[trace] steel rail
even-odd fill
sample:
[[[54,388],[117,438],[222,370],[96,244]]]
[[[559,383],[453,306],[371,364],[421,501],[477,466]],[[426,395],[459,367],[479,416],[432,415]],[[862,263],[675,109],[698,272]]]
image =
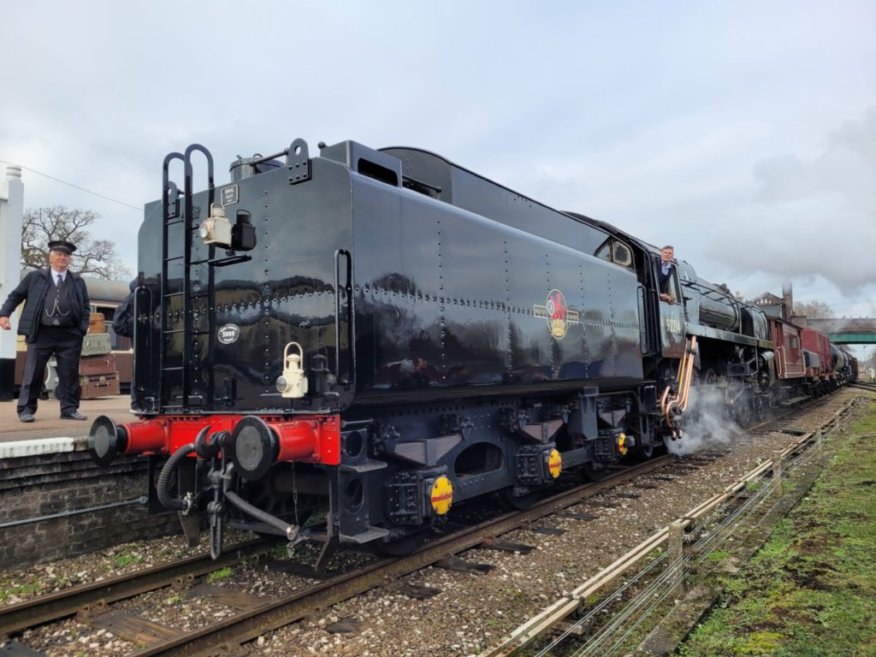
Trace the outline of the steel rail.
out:
[[[8,606],[0,609],[0,637],[14,634],[33,627],[72,616],[90,605],[115,602],[174,584],[181,578],[203,575],[233,564],[250,555],[268,549],[264,540],[256,540],[236,544],[229,547],[220,559],[213,561],[207,553],[164,564],[132,573],[124,574],[105,580],[71,588]]]

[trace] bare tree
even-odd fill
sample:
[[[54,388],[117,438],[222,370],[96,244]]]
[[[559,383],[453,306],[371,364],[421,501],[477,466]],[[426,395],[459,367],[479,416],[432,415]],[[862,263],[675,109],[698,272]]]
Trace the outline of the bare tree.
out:
[[[31,269],[45,266],[47,261],[48,242],[52,240],[67,240],[77,245],[77,251],[73,254],[72,268],[79,273],[111,280],[126,280],[131,277],[129,270],[122,265],[115,253],[115,244],[110,240],[94,239],[88,228],[100,217],[96,212],[86,210],[69,209],[64,206],[53,206],[39,209],[28,209],[23,218],[21,263],[24,268]]]
[[[820,301],[804,302],[794,302],[793,314],[797,316],[803,316],[809,319],[825,319],[834,317],[834,311],[827,303]]]

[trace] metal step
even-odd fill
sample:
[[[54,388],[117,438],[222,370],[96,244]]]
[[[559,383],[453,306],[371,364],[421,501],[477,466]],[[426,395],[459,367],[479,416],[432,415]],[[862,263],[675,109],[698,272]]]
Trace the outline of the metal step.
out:
[[[388,535],[389,531],[383,528],[373,526],[369,526],[368,530],[354,535],[349,535],[341,533],[339,536],[341,542],[363,544],[382,538]]]

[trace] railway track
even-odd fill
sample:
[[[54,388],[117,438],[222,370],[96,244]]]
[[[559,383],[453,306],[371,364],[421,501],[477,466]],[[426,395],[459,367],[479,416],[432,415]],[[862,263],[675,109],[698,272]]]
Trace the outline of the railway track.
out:
[[[232,546],[218,562],[203,555],[51,594],[4,608],[0,613],[0,636],[17,636],[27,629],[74,616],[86,623],[107,627],[119,636],[148,646],[132,655],[138,657],[157,655],[209,655],[216,646],[236,647],[270,631],[297,621],[318,609],[322,609],[449,558],[475,546],[486,546],[495,549],[520,549],[519,545],[505,546],[498,538],[511,531],[527,526],[589,498],[659,469],[676,464],[681,468],[695,467],[702,457],[681,462],[670,456],[662,456],[615,473],[600,482],[587,483],[539,501],[528,509],[506,513],[436,539],[409,556],[382,559],[275,599],[255,598],[238,600],[239,614],[190,632],[181,632],[129,617],[122,620],[112,604],[144,593],[171,586],[182,587],[193,586],[196,578],[267,551],[266,543],[257,541]]]
[[[259,540],[233,545],[217,560],[213,560],[206,554],[159,565],[151,568],[115,577],[102,581],[75,587],[5,607],[0,612],[0,637],[13,635],[35,626],[73,616],[84,611],[129,598],[164,587],[179,585],[223,567],[239,563],[242,559],[266,551],[265,542]]]
[[[860,389],[876,393],[876,383],[865,382],[861,381],[857,381],[849,384],[848,385],[853,388]]]
[[[601,482],[591,483],[539,501],[527,510],[508,513],[440,538],[409,556],[391,559],[385,559],[274,601],[270,602],[228,619],[136,653],[132,657],[211,655],[216,646],[232,649],[280,627],[302,619],[316,609],[322,609],[449,558],[471,548],[495,542],[496,538],[561,511],[586,499],[675,462],[672,457],[663,456],[615,474]]]
[[[504,514],[436,539],[419,551],[407,557],[378,560],[363,567],[302,588],[285,596],[272,599],[242,595],[236,600],[222,600],[239,611],[232,616],[188,632],[153,624],[119,619],[126,614],[113,608],[113,603],[170,585],[193,587],[198,577],[267,551],[264,543],[256,542],[234,546],[219,563],[204,555],[157,567],[138,573],[68,590],[8,607],[0,612],[0,635],[19,635],[28,628],[77,615],[82,622],[110,629],[115,635],[145,647],[133,655],[137,657],[153,655],[214,655],[217,646],[222,646],[223,654],[231,655],[242,645],[277,628],[293,623],[311,614],[434,564],[438,564],[473,547],[489,547],[493,549],[516,549],[519,545],[504,545],[498,538],[515,529],[530,527],[548,533],[551,528],[537,527],[533,524],[555,513],[573,518],[587,514],[561,513],[571,506],[642,476],[663,469],[657,479],[680,476],[721,455],[713,452],[695,454],[680,460],[670,456],[659,457],[616,473],[600,482],[576,487],[540,501],[525,511]],[[763,433],[781,429],[786,421],[786,417],[770,419],[749,427],[748,432]],[[197,594],[207,596],[217,593],[203,588]]]

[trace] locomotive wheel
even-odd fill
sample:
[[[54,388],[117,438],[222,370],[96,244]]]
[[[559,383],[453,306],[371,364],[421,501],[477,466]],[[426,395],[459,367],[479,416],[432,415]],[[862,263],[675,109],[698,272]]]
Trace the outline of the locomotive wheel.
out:
[[[763,421],[766,417],[767,414],[765,405],[762,397],[759,396],[754,399],[753,403],[754,409],[754,416],[757,421]]]
[[[593,482],[603,481],[610,473],[610,469],[603,467],[596,469],[592,462],[587,462],[582,466],[582,471],[586,479]]]
[[[637,451],[638,456],[642,459],[647,460],[652,458],[655,454],[656,446],[652,444],[643,444],[638,446]]]
[[[525,510],[531,507],[538,499],[538,491],[531,492],[525,495],[517,496],[513,496],[513,487],[508,487],[500,490],[496,494],[499,501],[502,507],[508,510]]]
[[[735,409],[735,418],[740,427],[746,427],[752,423],[753,414],[752,411],[752,402],[748,397],[744,397],[739,402]]]

